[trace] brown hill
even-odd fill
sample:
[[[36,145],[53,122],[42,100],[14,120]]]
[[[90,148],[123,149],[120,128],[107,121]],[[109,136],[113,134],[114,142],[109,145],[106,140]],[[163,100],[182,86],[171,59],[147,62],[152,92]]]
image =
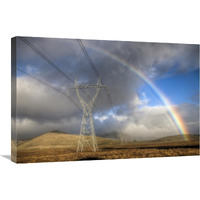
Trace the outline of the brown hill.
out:
[[[76,148],[78,143],[79,135],[75,135],[64,133],[59,132],[55,131],[57,132],[50,132],[43,134],[42,135],[27,141],[23,143],[18,145],[18,150],[24,150],[43,149],[49,149],[72,148]],[[96,137],[96,138],[98,145],[113,145],[120,144],[120,141],[116,140],[109,139],[100,137]]]

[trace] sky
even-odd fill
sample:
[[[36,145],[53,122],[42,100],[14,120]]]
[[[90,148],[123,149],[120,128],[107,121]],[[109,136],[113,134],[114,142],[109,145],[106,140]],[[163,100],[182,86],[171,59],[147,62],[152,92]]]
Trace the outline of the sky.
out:
[[[112,134],[122,136],[130,141],[139,140],[154,139],[167,136],[183,134],[180,128],[185,128],[187,134],[199,134],[199,45],[187,44],[153,43],[120,41],[86,40],[81,40],[98,73],[91,67],[86,57],[77,40],[73,39],[38,38],[26,37],[21,39],[17,37],[17,59],[16,84],[17,92],[16,96],[17,102],[16,106],[17,112],[16,122],[12,117],[12,123],[16,123],[17,139],[29,139],[40,135],[49,131],[58,130],[73,134],[79,134],[82,115],[81,105],[75,91],[70,89],[69,95],[75,104],[72,103],[66,94],[67,88],[74,86],[74,80],[77,79],[79,84],[96,84],[101,75],[103,84],[108,87],[111,100],[109,100],[105,90],[101,90],[97,98],[93,112],[96,135],[101,136]],[[91,97],[95,94],[95,89],[87,91]],[[80,93],[83,98],[88,99],[85,93],[81,91]]]

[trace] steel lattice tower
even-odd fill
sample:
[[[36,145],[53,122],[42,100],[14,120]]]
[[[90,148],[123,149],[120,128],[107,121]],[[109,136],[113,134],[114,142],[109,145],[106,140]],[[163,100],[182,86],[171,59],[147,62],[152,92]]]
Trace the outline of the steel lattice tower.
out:
[[[100,77],[97,83],[98,84],[83,85],[79,85],[77,79],[75,81],[75,86],[67,89],[75,89],[78,97],[82,106],[83,110],[82,121],[81,123],[80,134],[77,149],[77,154],[80,150],[82,152],[84,147],[88,147],[92,149],[94,152],[98,151],[98,148],[95,133],[95,129],[94,125],[92,112],[95,102],[96,99],[99,93],[101,88],[107,88],[106,86],[101,84]],[[79,89],[90,89],[92,88],[96,88],[96,92],[94,96],[87,102],[80,96]]]

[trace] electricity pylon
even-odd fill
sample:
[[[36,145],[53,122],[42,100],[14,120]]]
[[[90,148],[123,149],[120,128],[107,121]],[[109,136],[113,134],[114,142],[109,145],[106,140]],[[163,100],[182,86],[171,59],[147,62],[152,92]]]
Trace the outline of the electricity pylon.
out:
[[[77,79],[75,81],[75,86],[67,89],[74,89],[75,89],[78,97],[82,106],[83,110],[82,120],[81,124],[79,140],[78,139],[77,154],[80,150],[82,152],[84,147],[88,147],[92,149],[94,152],[98,151],[98,148],[96,140],[94,123],[93,120],[92,112],[95,102],[96,99],[99,93],[101,88],[106,88],[107,90],[107,86],[101,84],[101,82],[100,77],[97,83],[98,84],[79,85]],[[86,103],[86,101],[80,96],[79,89],[90,89],[92,88],[96,88],[96,92],[94,96]],[[69,95],[68,92],[68,90],[67,91],[67,95]]]
[[[127,143],[127,139],[126,141],[125,135],[122,134],[120,135],[121,145],[126,145]]]

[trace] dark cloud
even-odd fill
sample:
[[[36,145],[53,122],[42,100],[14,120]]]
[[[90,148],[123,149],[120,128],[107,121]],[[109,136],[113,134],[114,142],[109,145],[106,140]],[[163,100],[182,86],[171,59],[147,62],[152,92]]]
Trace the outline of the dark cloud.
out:
[[[17,80],[17,114],[19,118],[28,118],[41,123],[51,120],[52,121],[57,121],[63,118],[69,118],[72,114],[76,114],[80,112],[77,107],[76,108],[72,102],[65,96],[55,91],[30,78],[24,77],[19,77]]]
[[[155,79],[198,68],[198,45],[172,44],[143,43],[137,42],[99,41],[82,40],[94,64],[102,78],[104,84],[108,86],[112,102],[110,102],[106,94],[105,90],[101,90],[94,109],[95,128],[98,134],[119,131],[119,122],[124,132],[130,135],[131,130],[135,130],[135,137],[141,138],[144,137],[155,137],[167,135],[174,133],[174,128],[169,122],[167,111],[164,107],[156,107],[152,108],[147,106],[145,99],[141,100],[137,94],[138,90],[143,83],[130,69],[123,67],[121,63],[117,62],[104,54],[98,52],[95,47],[102,49],[108,53],[112,53],[119,58],[124,60],[143,72],[147,76],[151,79]],[[79,84],[96,83],[99,77],[97,77],[76,40],[39,38],[26,38],[26,40],[39,50],[43,54],[43,58],[19,38],[17,40],[17,67],[66,94],[67,88],[74,85],[73,80],[77,79]],[[64,131],[78,134],[82,115],[81,111],[66,97],[26,75],[18,71],[17,82],[17,114],[18,134],[22,137],[28,137],[37,135],[47,131],[58,129]],[[195,118],[189,119],[190,108],[183,107],[180,112],[188,123],[196,122]],[[70,93],[71,98],[81,107],[75,91],[71,90]],[[64,72],[60,72],[53,67],[52,63],[60,68]],[[85,92],[81,91],[81,95],[86,99],[88,98]],[[90,99],[95,92],[91,91]],[[69,80],[63,73],[69,77]]]
[[[95,46],[99,47],[107,51],[124,59],[128,63],[132,64],[138,69],[142,70],[149,78],[157,78],[166,75],[167,72],[176,73],[182,73],[193,69],[197,69],[199,65],[199,45],[180,44],[158,43],[129,42],[109,41],[85,41],[85,43],[88,47],[93,46],[95,49]]]

